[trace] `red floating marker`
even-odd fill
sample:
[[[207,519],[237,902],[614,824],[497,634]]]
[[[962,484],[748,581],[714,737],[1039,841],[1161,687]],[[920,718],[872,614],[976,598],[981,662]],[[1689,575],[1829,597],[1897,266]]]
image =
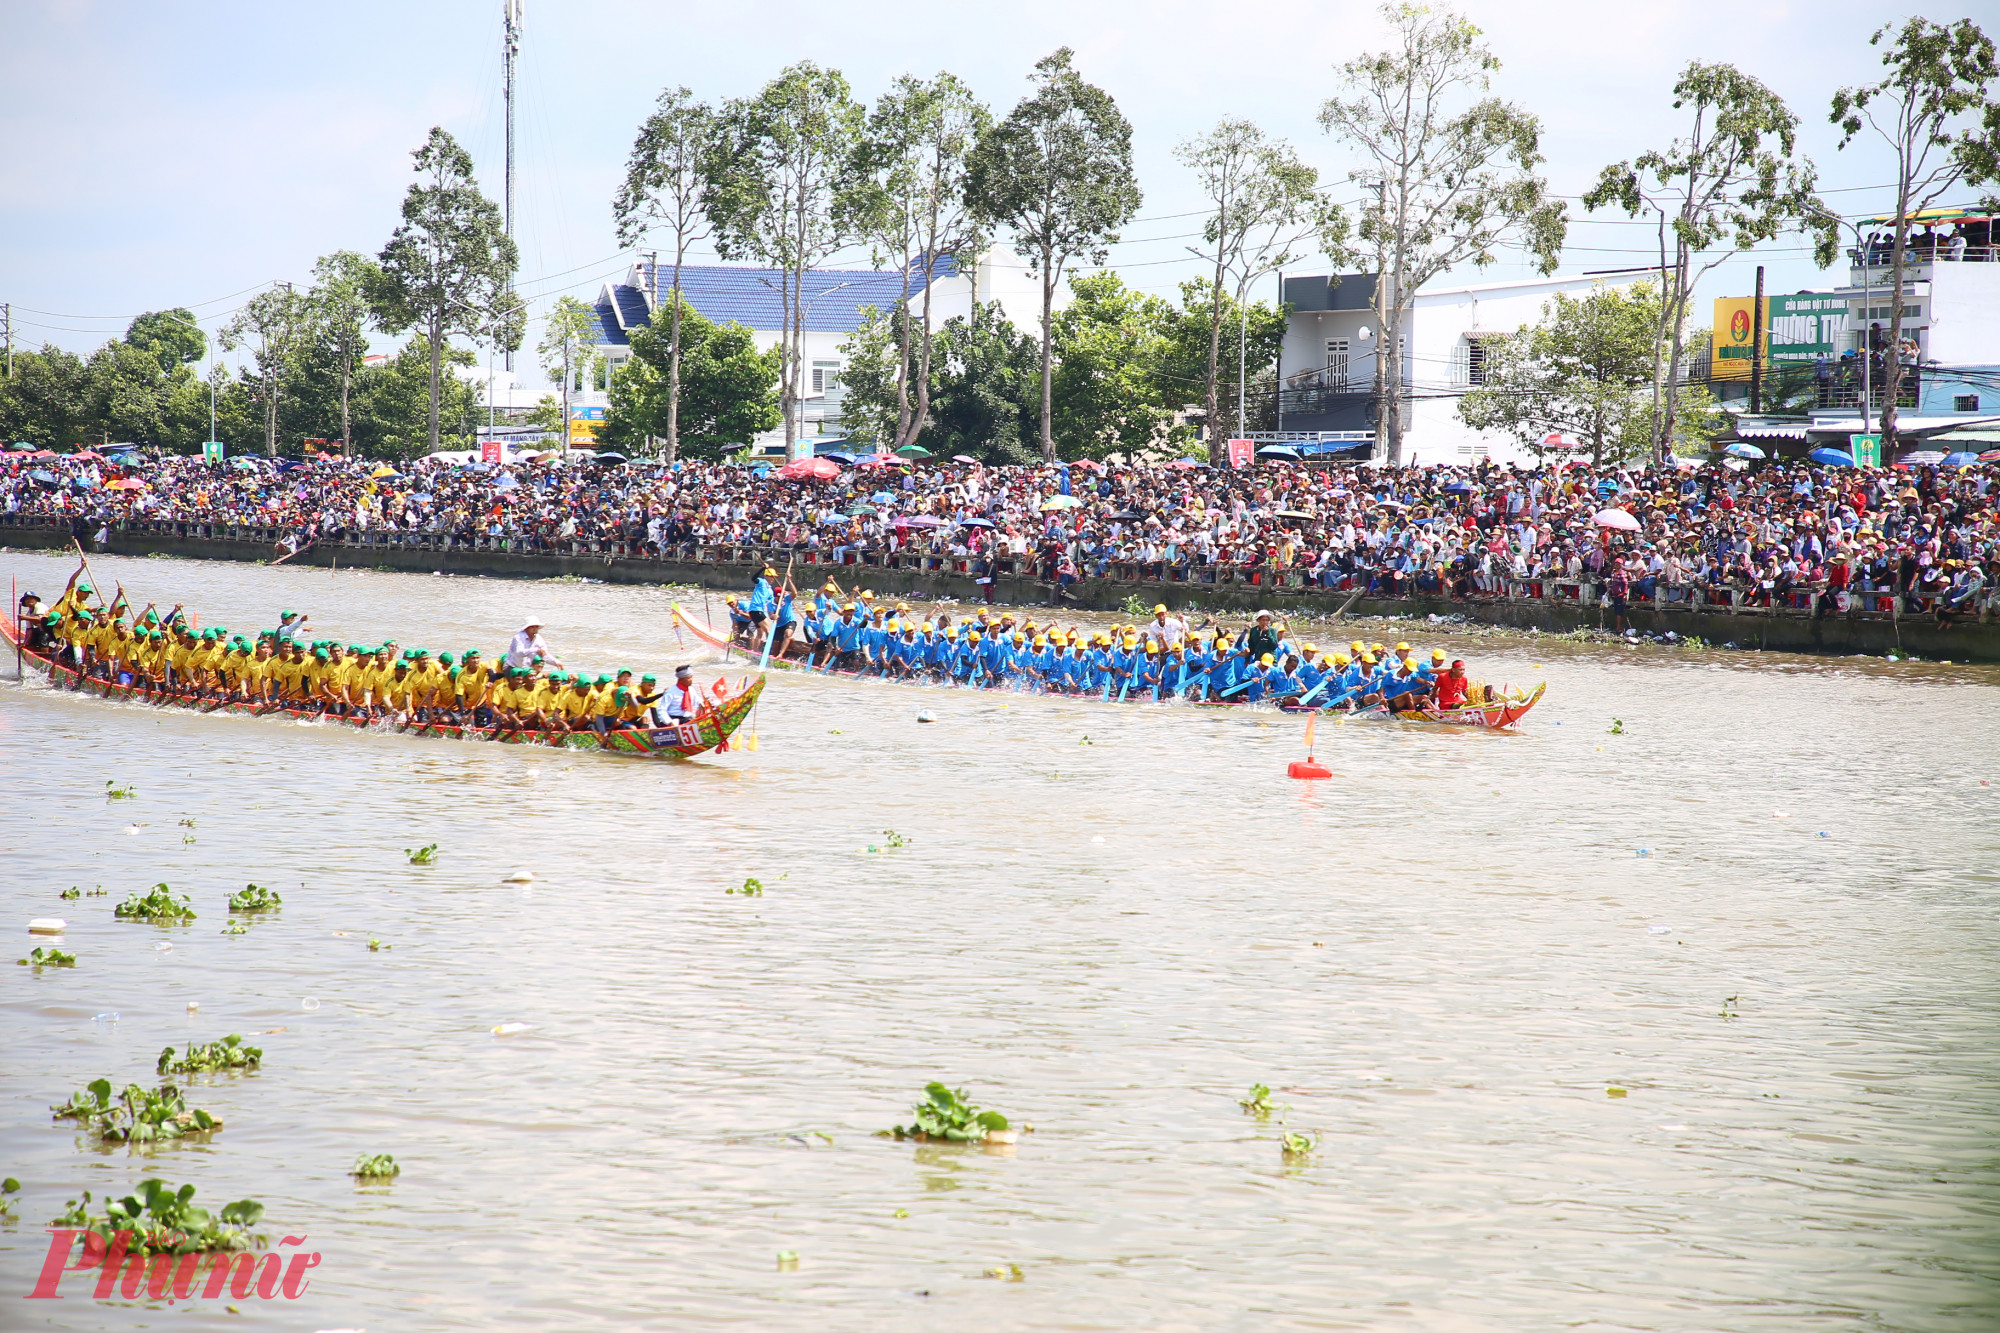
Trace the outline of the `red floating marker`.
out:
[[[1312,753],[1313,741],[1318,715],[1316,711],[1309,716],[1306,731],[1306,745],[1309,753],[1305,761],[1294,761],[1288,767],[1288,776],[1294,779],[1309,780],[1329,779],[1332,775],[1329,769],[1317,763]]]

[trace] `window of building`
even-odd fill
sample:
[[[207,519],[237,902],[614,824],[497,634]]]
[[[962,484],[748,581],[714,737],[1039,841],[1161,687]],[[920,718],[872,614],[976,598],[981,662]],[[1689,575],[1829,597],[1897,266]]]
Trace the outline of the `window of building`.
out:
[[[1976,394],[1954,395],[1954,411],[1963,413],[1978,412],[1980,408],[1980,397]]]
[[[1467,334],[1467,383],[1472,386],[1482,386],[1486,383],[1487,339]]]
[[[1349,369],[1349,340],[1345,338],[1328,338],[1325,343],[1325,376],[1327,387],[1336,391],[1344,391],[1347,386]]]
[[[838,374],[841,364],[837,361],[815,361],[811,371],[811,392],[817,396],[835,392],[839,386]]]

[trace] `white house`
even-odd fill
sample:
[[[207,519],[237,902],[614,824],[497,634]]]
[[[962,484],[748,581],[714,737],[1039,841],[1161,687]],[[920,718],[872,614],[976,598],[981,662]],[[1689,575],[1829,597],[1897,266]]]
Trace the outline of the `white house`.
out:
[[[1624,286],[1643,278],[1649,269],[1596,274],[1562,275],[1511,282],[1427,287],[1418,293],[1401,330],[1406,401],[1403,452],[1404,463],[1458,463],[1489,457],[1497,461],[1532,461],[1512,438],[1471,430],[1455,416],[1459,395],[1482,383],[1484,343],[1540,321],[1544,307],[1557,292],[1578,295],[1600,285]],[[1344,451],[1357,458],[1370,458],[1376,433],[1374,388],[1380,332],[1371,308],[1377,278],[1372,274],[1285,277],[1282,292],[1291,309],[1279,367],[1281,382],[1277,439],[1325,452]]]
[[[840,373],[846,361],[839,347],[863,322],[865,306],[887,311],[903,298],[904,279],[901,270],[808,270],[803,279],[804,304],[802,438],[833,438],[841,433]],[[714,323],[738,323],[750,329],[760,350],[777,345],[783,335],[782,273],[777,269],[716,265],[684,265],[680,274],[681,290],[692,307]],[[1015,255],[992,249],[961,270],[948,261],[942,263],[931,294],[933,327],[970,314],[975,290],[981,304],[999,302],[1007,318],[1019,329],[1034,330],[1040,318],[1040,282]],[[596,302],[600,348],[612,369],[630,356],[630,331],[649,325],[673,286],[673,267],[648,261],[634,262],[620,280],[604,284]],[[910,281],[911,309],[920,311],[924,278],[916,271]],[[778,429],[755,442],[765,449],[784,438]]]

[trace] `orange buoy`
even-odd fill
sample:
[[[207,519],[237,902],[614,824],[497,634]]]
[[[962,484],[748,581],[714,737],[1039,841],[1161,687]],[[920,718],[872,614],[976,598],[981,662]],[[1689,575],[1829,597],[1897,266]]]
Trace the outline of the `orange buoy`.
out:
[[[1308,780],[1330,779],[1332,775],[1329,769],[1317,763],[1312,752],[1318,714],[1315,712],[1309,716],[1305,737],[1308,754],[1304,761],[1294,761],[1288,767],[1288,776],[1293,779]]]

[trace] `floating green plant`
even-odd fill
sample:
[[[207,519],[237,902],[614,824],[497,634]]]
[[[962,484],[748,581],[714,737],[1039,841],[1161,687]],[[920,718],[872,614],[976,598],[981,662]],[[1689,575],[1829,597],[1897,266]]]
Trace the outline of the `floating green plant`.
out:
[[[248,925],[242,920],[232,917],[219,933],[226,935],[242,935],[250,933]]]
[[[1283,1132],[1281,1144],[1282,1155],[1288,1161],[1298,1161],[1311,1157],[1316,1150],[1321,1138],[1320,1131],[1303,1132],[1288,1129]]]
[[[135,893],[114,908],[114,916],[121,919],[158,921],[165,920],[193,920],[197,916],[186,894],[175,897],[167,884],[161,883],[143,895]]]
[[[59,893],[59,898],[63,900],[74,900],[80,898],[81,894],[80,888],[73,886],[68,889],[64,890]]]
[[[135,788],[129,784],[120,787],[115,781],[107,780],[105,787],[107,800],[116,800],[133,799],[136,795]]]
[[[433,843],[420,848],[406,848],[405,852],[411,865],[428,866],[436,862],[438,851],[438,844]]]
[[[152,1092],[132,1083],[114,1097],[110,1081],[101,1077],[73,1095],[69,1102],[52,1108],[56,1118],[75,1118],[83,1128],[107,1142],[152,1143],[220,1129],[223,1123],[205,1110],[188,1107],[181,1089],[169,1083]]]
[[[262,1053],[260,1048],[244,1044],[239,1034],[229,1034],[219,1041],[202,1044],[190,1043],[181,1057],[175,1058],[174,1047],[170,1045],[164,1048],[157,1062],[157,1072],[163,1075],[248,1069],[260,1068]]]
[[[374,937],[370,937],[368,944],[369,951],[374,952],[378,952],[390,950],[393,946],[382,942],[378,939]]]
[[[364,1154],[359,1157],[349,1174],[365,1180],[388,1180],[400,1175],[401,1169],[391,1154]]]
[[[983,1110],[966,1100],[965,1089],[952,1090],[940,1082],[933,1081],[925,1086],[926,1097],[915,1105],[913,1124],[879,1132],[879,1136],[921,1141],[978,1142],[986,1140],[992,1133],[1009,1130],[1009,1122],[1005,1116],[995,1111]]]
[[[755,878],[746,878],[741,888],[725,888],[725,894],[741,894],[747,896],[763,896],[766,891],[761,881]]]
[[[895,830],[884,830],[885,849],[894,850],[908,846],[908,840]]]
[[[33,949],[28,957],[17,960],[18,964],[36,968],[49,967],[76,967],[76,955],[54,946],[43,947],[38,946]]]
[[[1271,1088],[1261,1083],[1253,1083],[1246,1097],[1239,1099],[1239,1107],[1261,1119],[1271,1114],[1276,1108],[1271,1099]]]
[[[1619,735],[1626,734],[1621,719],[1613,718],[1612,724],[1608,730],[1608,734],[1615,735]]]
[[[173,1187],[155,1177],[140,1180],[137,1193],[120,1200],[106,1200],[104,1213],[90,1212],[91,1193],[85,1190],[81,1200],[70,1200],[66,1212],[52,1221],[51,1226],[91,1232],[110,1242],[118,1232],[130,1232],[127,1254],[190,1254],[266,1247],[268,1239],[249,1230],[262,1220],[265,1210],[263,1203],[248,1199],[231,1202],[214,1214],[191,1203],[196,1191],[192,1184]]]
[[[277,892],[250,882],[243,890],[233,893],[228,901],[228,911],[233,912],[256,912],[276,909],[282,905],[282,898]]]

